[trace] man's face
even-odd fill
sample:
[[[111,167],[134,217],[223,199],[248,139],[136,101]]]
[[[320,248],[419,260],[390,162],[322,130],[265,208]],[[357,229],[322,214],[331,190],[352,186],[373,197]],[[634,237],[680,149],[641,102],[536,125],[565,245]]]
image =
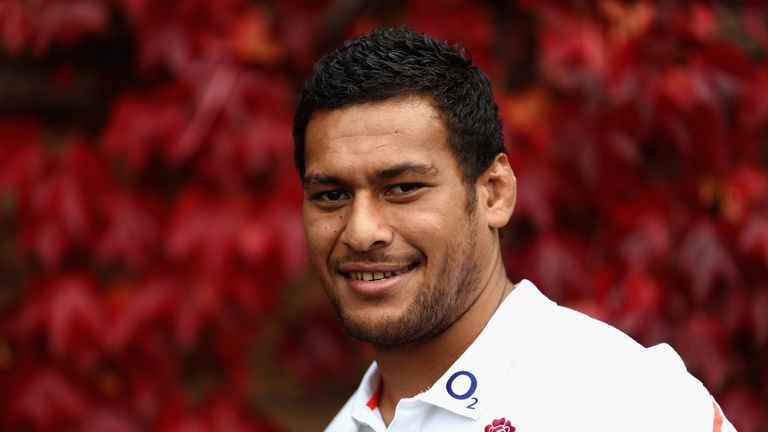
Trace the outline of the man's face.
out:
[[[352,336],[382,346],[403,344],[438,334],[460,317],[478,296],[482,269],[493,262],[490,231],[483,227],[477,211],[468,212],[467,200],[477,200],[475,195],[469,196],[455,157],[448,145],[448,131],[430,100],[418,97],[403,97],[316,112],[307,126],[305,152],[306,169],[303,208],[303,221],[311,260],[344,326]]]

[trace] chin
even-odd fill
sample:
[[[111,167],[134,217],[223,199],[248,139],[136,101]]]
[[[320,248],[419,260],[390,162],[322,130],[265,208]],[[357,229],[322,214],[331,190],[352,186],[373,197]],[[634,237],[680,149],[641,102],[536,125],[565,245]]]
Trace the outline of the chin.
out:
[[[405,333],[397,329],[397,324],[387,323],[374,323],[368,322],[364,323],[354,322],[346,322],[342,321],[342,324],[349,335],[358,340],[366,342],[379,347],[386,347],[404,345],[419,340],[422,335],[416,334]]]
[[[412,311],[408,310],[395,313],[389,313],[378,310],[367,312],[361,309],[358,313],[351,314],[340,308],[334,301],[334,306],[342,325],[348,334],[355,339],[370,343],[375,346],[384,347],[403,345],[419,341],[432,334],[434,329],[436,320],[432,317],[421,317],[415,320]]]

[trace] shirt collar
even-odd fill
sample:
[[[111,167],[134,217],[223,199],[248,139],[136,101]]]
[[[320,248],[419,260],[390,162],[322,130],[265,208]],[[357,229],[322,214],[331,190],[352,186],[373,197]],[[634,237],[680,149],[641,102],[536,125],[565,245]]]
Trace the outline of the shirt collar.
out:
[[[499,394],[498,386],[506,381],[502,378],[507,375],[517,356],[531,332],[528,328],[532,318],[541,318],[543,310],[556,305],[548,299],[528,280],[523,280],[516,285],[514,290],[508,295],[488,322],[479,336],[435,384],[427,391],[416,397],[426,402],[466,417],[477,419],[495,395]]]
[[[368,424],[376,430],[379,430],[373,426],[379,423],[383,426],[383,422],[378,407],[378,398],[381,386],[381,381],[376,362],[373,362],[366,372],[358,388],[353,397],[352,414],[352,418],[359,423]]]
[[[501,378],[507,375],[526,339],[531,333],[525,326],[529,326],[532,318],[541,318],[543,310],[553,308],[555,303],[548,299],[528,280],[521,280],[501,304],[478,337],[431,388],[413,398],[469,418],[477,419],[497,392],[497,386],[505,381]],[[372,407],[370,402],[380,386],[380,376],[375,362],[372,362],[354,396],[352,416],[356,421],[370,425],[383,423],[377,406]]]

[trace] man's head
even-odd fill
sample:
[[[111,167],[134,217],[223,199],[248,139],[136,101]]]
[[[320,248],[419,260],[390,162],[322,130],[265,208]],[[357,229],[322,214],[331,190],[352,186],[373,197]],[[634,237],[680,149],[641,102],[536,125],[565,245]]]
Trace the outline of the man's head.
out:
[[[359,37],[320,61],[314,77],[309,80],[298,109],[295,122],[296,160],[304,182],[303,221],[311,260],[345,328],[354,336],[381,346],[402,345],[438,335],[455,322],[480,298],[489,282],[503,275],[497,230],[509,220],[515,201],[514,179],[501,142],[499,119],[487,79],[455,50],[414,32],[389,30]]]
[[[314,112],[319,109],[332,109],[355,104],[378,101],[405,95],[419,95],[431,100],[449,131],[449,144],[457,159],[465,181],[468,186],[487,168],[498,154],[505,152],[497,105],[494,101],[491,86],[485,74],[472,64],[462,49],[438,42],[427,35],[404,29],[388,29],[375,31],[347,41],[344,46],[325,56],[316,64],[313,75],[305,84],[294,118],[294,160],[301,176],[305,173],[305,143],[306,127]]]

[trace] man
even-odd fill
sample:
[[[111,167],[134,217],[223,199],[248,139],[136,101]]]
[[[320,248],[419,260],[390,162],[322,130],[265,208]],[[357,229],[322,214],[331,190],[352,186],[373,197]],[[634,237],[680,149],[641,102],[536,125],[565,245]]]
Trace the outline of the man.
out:
[[[550,302],[528,280],[515,284],[507,279],[501,255],[499,232],[512,216],[517,184],[505,153],[498,112],[488,79],[458,50],[410,30],[381,30],[355,38],[319,61],[302,94],[294,120],[295,161],[304,183],[303,221],[311,260],[345,329],[354,337],[372,343],[376,358],[357,390],[326,430],[331,431],[614,431],[705,431],[734,430],[700,382],[687,373],[679,357],[666,344],[646,349],[616,329]]]

